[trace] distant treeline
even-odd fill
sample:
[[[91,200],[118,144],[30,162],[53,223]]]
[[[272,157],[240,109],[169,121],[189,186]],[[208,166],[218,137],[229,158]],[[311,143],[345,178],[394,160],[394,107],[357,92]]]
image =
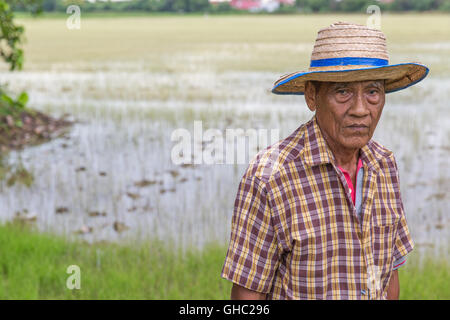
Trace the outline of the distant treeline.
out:
[[[97,12],[101,11],[122,12],[130,11],[159,12],[235,12],[240,11],[231,7],[229,3],[224,2],[211,4],[208,0],[136,0],[121,2],[111,2],[97,1],[93,3],[86,0],[41,0],[42,6],[42,10],[46,12],[65,12],[68,6],[74,4],[79,6],[83,12]],[[306,13],[321,12],[365,12],[368,6],[375,4],[379,6],[382,11],[392,11],[396,12],[409,11],[450,11],[450,0],[396,0],[391,3],[383,3],[373,0],[297,0],[294,6],[281,5],[279,9],[274,12],[281,13],[289,13],[302,12]],[[19,12],[24,9],[17,3],[14,8]]]

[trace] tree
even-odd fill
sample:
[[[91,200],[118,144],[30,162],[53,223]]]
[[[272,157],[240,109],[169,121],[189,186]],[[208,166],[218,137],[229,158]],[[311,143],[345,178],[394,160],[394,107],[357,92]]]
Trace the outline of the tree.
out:
[[[23,40],[24,31],[24,27],[15,24],[12,7],[18,5],[29,8],[35,14],[39,12],[41,8],[40,4],[42,0],[16,0],[8,1],[0,0],[0,56],[8,65],[9,63],[10,70],[18,70],[22,69],[23,63],[23,50],[19,47]],[[22,126],[22,122],[18,117],[19,113],[25,110],[25,106],[28,100],[28,96],[26,92],[21,92],[17,98],[15,99],[8,95],[5,89],[0,86],[0,116],[5,116],[17,126]]]
[[[343,0],[339,3],[339,7],[342,11],[349,12],[365,11],[368,6],[373,3],[373,1],[363,0]]]
[[[0,57],[9,65],[11,70],[21,69],[23,65],[23,50],[19,47],[23,40],[24,28],[25,27],[14,24],[14,17],[12,7],[15,6],[22,6],[29,9],[35,14],[41,11],[41,0],[8,0],[10,1],[0,0]]]

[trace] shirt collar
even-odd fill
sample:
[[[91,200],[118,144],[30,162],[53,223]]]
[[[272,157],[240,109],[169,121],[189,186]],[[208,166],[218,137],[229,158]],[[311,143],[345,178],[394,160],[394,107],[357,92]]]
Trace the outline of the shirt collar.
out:
[[[336,164],[334,155],[329,148],[318,125],[315,115],[305,126],[304,137],[304,146],[301,155],[305,163],[309,166],[313,166],[330,163],[332,164]],[[379,163],[387,154],[384,152],[377,152],[380,146],[371,139],[365,146],[360,149],[360,158],[365,165],[371,170],[375,172],[381,172],[380,164]],[[383,151],[387,150],[383,148]]]
[[[302,156],[305,162],[309,166],[314,166],[322,164],[331,163],[335,163],[335,158],[331,151],[328,147],[320,129],[317,123],[315,115],[310,121],[306,123],[305,133],[304,140],[304,146]]]

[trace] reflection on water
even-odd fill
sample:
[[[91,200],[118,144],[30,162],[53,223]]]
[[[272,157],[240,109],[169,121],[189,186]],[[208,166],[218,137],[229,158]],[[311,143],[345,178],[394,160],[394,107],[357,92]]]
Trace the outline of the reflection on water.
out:
[[[238,184],[247,165],[174,165],[171,161],[171,150],[175,143],[171,139],[171,134],[177,127],[192,130],[194,120],[203,120],[203,129],[250,128],[280,129],[280,139],[288,135],[312,116],[305,106],[303,97],[276,96],[267,92],[277,74],[248,72],[208,75],[184,76],[182,80],[173,78],[171,86],[188,88],[173,93],[152,75],[136,74],[137,78],[141,76],[147,92],[138,92],[128,83],[123,83],[120,93],[113,91],[107,81],[120,81],[106,76],[101,83],[95,74],[53,74],[43,83],[41,78],[23,74],[15,75],[15,82],[30,88],[31,104],[39,109],[56,115],[68,112],[82,121],[63,137],[42,145],[11,153],[5,161],[10,164],[21,163],[33,176],[33,183],[28,187],[22,184],[7,185],[3,180],[0,185],[0,217],[3,221],[14,219],[16,212],[24,212],[33,217],[38,228],[85,239],[89,241],[110,240],[143,240],[153,236],[169,240],[183,246],[194,245],[200,246],[209,241],[228,242],[231,215]],[[448,250],[449,202],[450,171],[447,166],[450,153],[450,112],[448,108],[450,79],[430,79],[417,86],[401,92],[388,95],[383,115],[374,138],[393,151],[399,166],[403,199],[411,232],[418,248],[437,251]],[[157,92],[150,90],[168,90],[168,98],[156,100]],[[201,93],[199,97],[187,96],[193,89]],[[112,93],[114,100],[106,94],[97,96],[103,90]],[[152,89],[152,84],[159,83],[160,87]]]

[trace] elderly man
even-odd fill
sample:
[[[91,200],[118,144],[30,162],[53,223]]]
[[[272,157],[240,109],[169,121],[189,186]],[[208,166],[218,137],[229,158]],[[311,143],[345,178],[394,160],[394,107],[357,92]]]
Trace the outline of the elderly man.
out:
[[[385,105],[385,94],[406,88],[422,80],[428,74],[428,68],[418,63],[389,65],[385,37],[382,32],[359,25],[339,22],[319,31],[308,72],[297,72],[280,77],[271,92],[278,94],[304,94],[307,105],[316,114],[310,121],[302,125],[288,137],[260,152],[250,164],[240,183],[234,209],[230,242],[221,276],[233,282],[231,299],[398,299],[399,293],[398,268],[406,261],[406,256],[413,248],[401,199],[397,166],[393,153],[371,139]]]

